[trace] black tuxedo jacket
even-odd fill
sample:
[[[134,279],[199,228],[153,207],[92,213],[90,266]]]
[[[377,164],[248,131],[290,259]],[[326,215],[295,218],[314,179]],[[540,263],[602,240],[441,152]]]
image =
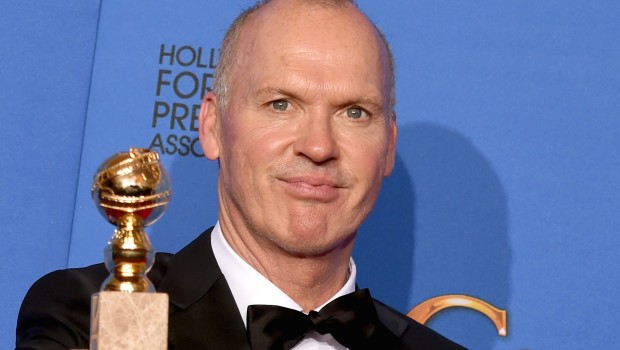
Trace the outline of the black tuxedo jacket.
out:
[[[148,275],[158,291],[168,293],[170,302],[169,321],[169,349],[197,350],[206,349],[250,350],[244,325],[229,287],[216,262],[211,246],[209,229],[176,254],[158,253],[153,267]],[[90,296],[97,292],[108,273],[102,263],[83,268],[55,271],[43,277],[32,286],[22,303],[17,322],[16,349],[50,350],[74,348],[88,348],[90,316]],[[389,330],[401,338],[406,348],[424,350],[440,350],[463,349],[435,332],[375,300],[377,311],[381,320]]]

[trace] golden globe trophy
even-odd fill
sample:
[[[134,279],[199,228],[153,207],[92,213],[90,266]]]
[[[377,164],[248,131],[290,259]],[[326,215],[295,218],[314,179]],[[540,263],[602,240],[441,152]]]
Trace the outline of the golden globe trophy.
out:
[[[155,254],[144,228],[157,220],[163,215],[171,196],[170,182],[167,172],[161,164],[158,153],[147,149],[131,148],[128,152],[116,153],[101,164],[94,178],[91,190],[93,199],[100,212],[116,229],[105,250],[105,265],[111,275],[102,283],[101,291],[92,297],[90,350],[167,349],[168,295],[155,292],[155,288],[145,275],[153,265]]]

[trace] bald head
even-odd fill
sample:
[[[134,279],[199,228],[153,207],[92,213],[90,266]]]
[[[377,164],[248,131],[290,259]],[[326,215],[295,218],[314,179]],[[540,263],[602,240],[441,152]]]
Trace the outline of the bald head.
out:
[[[225,35],[220,51],[220,56],[214,79],[213,89],[217,96],[220,108],[224,108],[228,102],[231,89],[237,88],[232,82],[241,65],[250,61],[254,64],[261,64],[252,57],[254,49],[247,47],[248,41],[255,45],[257,39],[276,40],[281,36],[276,30],[283,30],[282,26],[265,33],[260,30],[276,20],[282,20],[295,27],[306,25],[310,33],[315,33],[322,28],[317,23],[311,22],[308,15],[322,10],[331,12],[333,23],[341,22],[343,16],[350,17],[358,28],[364,31],[362,41],[376,43],[376,52],[384,59],[383,70],[388,107],[392,111],[395,104],[395,82],[393,57],[388,42],[378,28],[357,7],[353,1],[349,0],[264,0],[247,9],[237,17]],[[342,36],[342,31],[326,33],[331,36]]]

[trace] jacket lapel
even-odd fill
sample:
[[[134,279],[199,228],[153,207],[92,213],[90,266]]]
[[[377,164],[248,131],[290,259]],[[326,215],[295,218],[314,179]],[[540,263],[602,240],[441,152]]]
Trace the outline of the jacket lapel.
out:
[[[158,292],[168,293],[170,300],[169,335],[169,349],[250,349],[247,339],[244,325],[229,287],[217,264],[212,250],[210,234],[212,229],[209,229],[171,258],[165,276],[157,288]]]

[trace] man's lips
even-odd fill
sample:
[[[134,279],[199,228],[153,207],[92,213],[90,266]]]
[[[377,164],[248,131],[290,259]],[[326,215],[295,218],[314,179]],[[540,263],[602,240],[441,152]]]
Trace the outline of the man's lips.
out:
[[[338,196],[340,191],[344,186],[332,179],[326,177],[308,176],[297,176],[293,177],[279,178],[287,193],[296,198],[304,200],[313,200],[321,202],[327,202],[335,200]]]

